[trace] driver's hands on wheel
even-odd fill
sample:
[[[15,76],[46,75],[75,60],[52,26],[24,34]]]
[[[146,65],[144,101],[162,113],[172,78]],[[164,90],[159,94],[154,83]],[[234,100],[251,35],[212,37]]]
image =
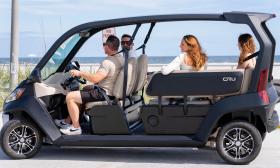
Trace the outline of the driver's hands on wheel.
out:
[[[77,70],[70,70],[70,75],[73,77],[81,77],[81,72]]]
[[[69,71],[72,78],[76,80],[80,83],[82,84],[86,84],[86,79],[82,78],[84,79],[79,79],[83,77],[83,72],[82,72],[78,70],[71,70]]]

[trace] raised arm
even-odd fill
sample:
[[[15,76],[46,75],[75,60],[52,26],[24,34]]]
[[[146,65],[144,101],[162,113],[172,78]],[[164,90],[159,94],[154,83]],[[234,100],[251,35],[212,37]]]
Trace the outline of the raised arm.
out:
[[[182,55],[178,56],[170,63],[166,66],[163,66],[161,69],[162,74],[167,75],[173,71],[179,69],[181,62],[181,56]]]
[[[112,62],[107,60],[104,60],[101,64],[99,68],[95,74],[90,74],[92,73],[84,72],[75,70],[71,70],[70,72],[72,77],[73,76],[78,76],[83,78],[93,83],[97,83],[101,81],[107,77],[108,73],[109,73],[112,66],[114,66]]]

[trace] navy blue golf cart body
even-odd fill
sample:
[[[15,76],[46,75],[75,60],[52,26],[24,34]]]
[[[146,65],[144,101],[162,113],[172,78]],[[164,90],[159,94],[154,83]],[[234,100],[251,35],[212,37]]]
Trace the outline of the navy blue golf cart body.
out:
[[[35,155],[39,150],[43,141],[58,146],[123,147],[204,147],[213,135],[218,151],[222,158],[231,164],[245,164],[253,161],[260,152],[262,141],[267,133],[275,130],[279,124],[277,112],[273,109],[279,98],[275,89],[272,84],[272,74],[275,50],[275,40],[266,25],[266,21],[276,16],[272,14],[237,12],[228,12],[221,14],[195,14],[161,15],[116,19],[86,23],[73,28],[61,36],[48,51],[33,70],[29,78],[21,82],[6,100],[3,117],[8,118],[1,132],[1,146],[5,153],[12,158],[29,158]],[[146,86],[146,93],[156,99],[148,103],[144,103],[142,91],[146,81],[148,64],[145,52],[145,46],[155,24],[161,22],[190,21],[194,20],[207,21],[222,21],[237,24],[245,24],[249,26],[260,44],[260,49],[257,55],[257,63],[254,70],[211,71],[193,72],[176,71],[168,75],[163,75],[159,73],[155,73],[149,76],[149,80]],[[65,69],[85,42],[92,36],[106,28],[130,25],[136,25],[134,37],[142,24],[151,24],[150,29],[142,46],[143,54],[138,58],[128,58],[128,51],[124,49],[125,64],[115,84],[114,92],[116,99],[86,104],[81,114],[82,116],[81,124],[83,128],[83,135],[73,136],[62,135],[54,123],[54,119],[64,117],[67,113],[65,102],[66,89],[60,86],[64,81],[69,78],[69,74],[65,73]],[[174,104],[166,104],[162,99],[170,97],[182,98],[183,102]],[[196,84],[208,82],[208,85],[198,85]],[[68,47],[67,51],[61,46]],[[54,61],[56,66],[51,66]]]

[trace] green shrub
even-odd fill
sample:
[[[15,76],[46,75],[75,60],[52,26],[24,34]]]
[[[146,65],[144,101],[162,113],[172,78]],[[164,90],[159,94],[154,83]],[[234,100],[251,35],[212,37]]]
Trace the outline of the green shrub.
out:
[[[0,111],[2,110],[3,104],[5,99],[9,94],[10,93],[9,88],[10,79],[9,66],[8,69],[6,65],[2,65],[0,68]],[[28,77],[32,70],[31,68],[26,67],[22,69],[19,69],[18,74],[18,81],[19,83],[24,80]]]

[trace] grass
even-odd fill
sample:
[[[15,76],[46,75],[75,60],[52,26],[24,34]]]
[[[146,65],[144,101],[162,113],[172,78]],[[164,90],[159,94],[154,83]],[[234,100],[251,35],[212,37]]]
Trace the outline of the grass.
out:
[[[10,80],[10,76],[9,69],[8,69],[3,66],[1,67],[0,68],[0,111],[2,111],[3,104],[6,97],[9,95],[10,91],[9,86]],[[19,69],[18,74],[18,82],[20,82],[27,78],[31,72],[33,70],[30,68],[22,68],[24,69]]]

